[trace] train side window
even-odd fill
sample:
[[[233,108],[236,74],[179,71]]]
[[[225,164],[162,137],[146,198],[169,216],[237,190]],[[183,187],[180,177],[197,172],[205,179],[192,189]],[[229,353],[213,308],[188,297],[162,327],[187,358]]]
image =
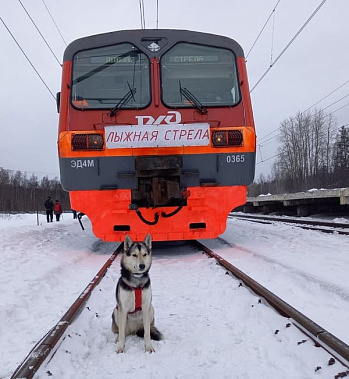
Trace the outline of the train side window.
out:
[[[234,106],[240,102],[240,91],[235,56],[233,52],[229,49],[185,43],[179,43],[162,56],[161,61],[162,99],[165,105],[172,107],[189,107],[194,106],[190,101],[181,95],[181,89],[185,88],[198,99],[203,106]]]
[[[123,108],[134,109],[146,107],[150,102],[150,66],[148,57],[130,43],[123,43],[121,44],[81,51],[74,56],[73,65],[71,91],[71,103],[75,108],[84,109],[108,109],[112,108],[122,100],[131,89],[135,90],[133,95],[123,104]]]

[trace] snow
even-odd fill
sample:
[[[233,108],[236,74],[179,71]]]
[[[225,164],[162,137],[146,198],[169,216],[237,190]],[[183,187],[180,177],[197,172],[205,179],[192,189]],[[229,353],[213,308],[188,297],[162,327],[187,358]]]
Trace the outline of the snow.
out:
[[[152,341],[156,352],[152,354],[145,353],[143,340],[135,336],[127,337],[125,354],[115,354],[115,337],[111,331],[111,313],[115,303],[115,286],[118,279],[120,258],[116,259],[79,316],[68,328],[63,341],[50,362],[42,365],[35,378],[158,378],[328,378],[347,370],[338,361],[333,365],[327,365],[331,356],[323,350],[318,348],[287,319],[281,316],[237,280],[229,275],[211,259],[182,242],[172,243],[154,243],[153,265],[150,272],[152,283],[156,325],[165,337],[163,341]],[[1,274],[0,312],[1,322],[0,379],[9,378],[17,366],[47,331],[56,324],[119,244],[102,242],[94,237],[88,219],[84,219],[85,232],[71,214],[64,214],[62,221],[47,224],[44,215],[22,215],[0,216]],[[348,276],[349,260],[347,236],[304,230],[292,225],[260,224],[229,218],[226,232],[219,239],[201,241],[219,254],[349,345],[349,285]]]

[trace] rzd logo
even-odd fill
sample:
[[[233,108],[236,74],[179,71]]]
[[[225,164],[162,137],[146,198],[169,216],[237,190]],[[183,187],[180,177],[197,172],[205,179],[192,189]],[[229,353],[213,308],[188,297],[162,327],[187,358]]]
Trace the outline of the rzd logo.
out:
[[[181,115],[179,112],[175,111],[167,111],[168,115],[160,115],[157,119],[153,119],[155,118],[151,116],[136,116],[136,117],[138,121],[138,125],[149,125],[170,124],[179,124],[181,121]]]

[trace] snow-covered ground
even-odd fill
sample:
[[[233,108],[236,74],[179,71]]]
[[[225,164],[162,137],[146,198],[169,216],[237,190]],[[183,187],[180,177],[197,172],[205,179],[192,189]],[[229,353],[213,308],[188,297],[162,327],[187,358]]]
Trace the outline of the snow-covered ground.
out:
[[[115,303],[114,292],[119,273],[119,258],[114,262],[78,319],[68,328],[65,339],[49,364],[44,364],[35,378],[146,378],[330,378],[346,369],[337,362],[329,367],[329,354],[318,348],[294,326],[286,327],[288,322],[233,278],[212,260],[182,243],[155,243],[153,265],[151,271],[156,324],[165,337],[163,341],[153,343],[156,353],[145,354],[143,340],[133,336],[127,338],[125,354],[115,354],[115,338],[110,329],[110,316]],[[79,224],[70,214],[64,214],[61,222],[47,224],[42,214],[37,222],[36,215],[0,216],[0,262],[1,266],[0,319],[0,379],[9,378],[17,366],[41,337],[59,320],[118,245],[102,242],[93,236],[88,220],[84,219],[85,231],[81,231]],[[231,218],[222,237],[234,248],[222,243],[220,239],[202,241],[239,268],[287,301],[349,345],[349,260],[348,237],[303,230],[294,226],[257,224]]]

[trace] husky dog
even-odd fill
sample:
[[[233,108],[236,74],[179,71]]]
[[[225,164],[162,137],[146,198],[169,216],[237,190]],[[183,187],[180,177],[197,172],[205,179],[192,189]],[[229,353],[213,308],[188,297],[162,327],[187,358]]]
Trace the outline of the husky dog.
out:
[[[149,275],[149,271],[152,261],[152,243],[150,233],[145,238],[143,242],[133,242],[130,237],[126,235],[124,243],[124,252],[121,261],[121,275],[118,281],[116,289],[116,300],[117,304],[112,314],[112,331],[118,334],[116,353],[123,353],[125,350],[125,340],[127,335],[136,334],[140,337],[144,337],[145,346],[145,350],[150,353],[155,351],[150,340],[162,340],[162,335],[154,325],[154,310],[151,302],[152,298],[151,285]]]

